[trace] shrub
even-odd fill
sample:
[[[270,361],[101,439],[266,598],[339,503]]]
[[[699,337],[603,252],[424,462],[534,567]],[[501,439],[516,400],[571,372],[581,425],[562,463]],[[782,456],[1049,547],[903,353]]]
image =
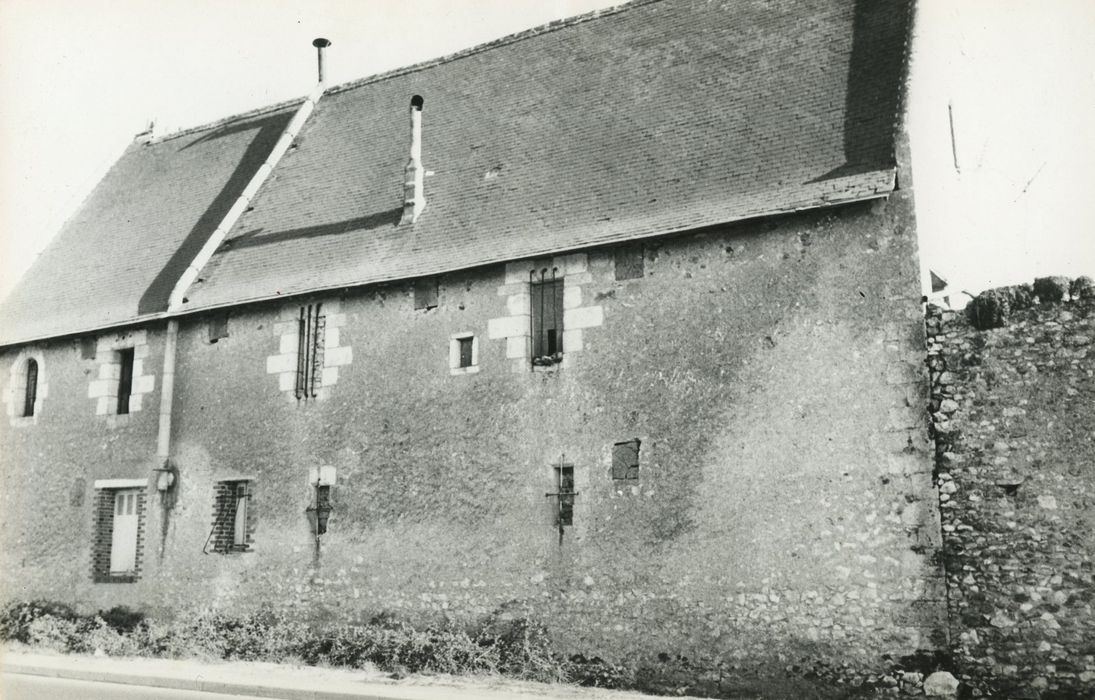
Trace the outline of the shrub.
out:
[[[67,605],[48,601],[36,600],[37,601],[15,603],[8,606],[0,616],[0,639],[13,640],[25,643],[30,643],[30,626],[33,621],[46,616],[63,620],[75,621],[80,617]]]
[[[132,633],[137,626],[146,619],[146,615],[138,611],[134,611],[124,606],[116,606],[106,611],[100,611],[97,616],[106,624],[117,632],[126,634]]]

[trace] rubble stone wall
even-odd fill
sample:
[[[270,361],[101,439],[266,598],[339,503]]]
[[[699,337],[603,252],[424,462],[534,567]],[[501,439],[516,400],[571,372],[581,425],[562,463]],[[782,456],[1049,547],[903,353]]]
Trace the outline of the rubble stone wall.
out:
[[[1095,403],[1095,299],[1088,279],[1046,278],[1034,284],[987,291],[960,313],[929,306],[927,322],[935,436],[951,639],[960,676],[974,694],[1011,697],[1076,698],[1095,687]]]

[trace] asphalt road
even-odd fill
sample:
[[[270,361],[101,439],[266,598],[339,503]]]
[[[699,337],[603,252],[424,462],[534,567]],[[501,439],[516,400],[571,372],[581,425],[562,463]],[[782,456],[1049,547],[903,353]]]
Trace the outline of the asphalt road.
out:
[[[216,693],[137,686],[5,673],[0,676],[0,700],[233,700],[259,700],[254,696],[228,695]]]

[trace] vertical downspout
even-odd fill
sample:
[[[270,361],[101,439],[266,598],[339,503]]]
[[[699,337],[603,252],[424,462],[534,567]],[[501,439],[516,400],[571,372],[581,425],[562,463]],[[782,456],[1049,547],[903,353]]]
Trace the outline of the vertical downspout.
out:
[[[294,115],[264,162],[259,167],[239,197],[176,283],[170,295],[167,312],[169,316],[179,311],[186,300],[185,293],[238,220],[294,140],[325,91],[324,49],[332,44],[325,39],[316,39],[313,43],[318,53],[318,83]],[[161,494],[162,516],[159,556],[162,562],[168,525],[168,513],[173,503],[173,491],[170,491],[176,472],[171,462],[171,433],[173,417],[174,389],[177,356],[178,318],[169,318],[165,334],[164,359],[162,374],[156,462],[156,485]]]

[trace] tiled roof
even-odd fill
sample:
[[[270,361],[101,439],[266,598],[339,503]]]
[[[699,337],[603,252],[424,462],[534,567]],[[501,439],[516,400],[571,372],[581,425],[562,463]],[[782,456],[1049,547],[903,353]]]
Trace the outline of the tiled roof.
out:
[[[133,143],[64,226],[0,308],[0,345],[123,324],[164,310],[173,285],[266,156],[295,111],[295,103],[148,144]]]
[[[433,62],[332,89],[323,98],[287,154],[187,294],[186,309],[199,309],[323,289],[394,280],[882,195],[894,187],[893,133],[902,89],[908,11],[907,0],[804,0],[799,2],[663,0],[644,2],[514,37]],[[150,292],[182,242],[207,236],[217,224],[210,203],[237,181],[231,174],[259,165],[258,143],[272,142],[290,114],[284,111],[128,152],[35,269],[73,270],[80,257],[72,252],[82,239],[89,269],[104,259],[92,246],[108,247],[114,268],[78,294],[96,319],[111,320],[154,308],[167,296]],[[413,225],[399,225],[409,144],[409,100],[423,95],[423,166],[428,170],[425,211]],[[21,299],[53,291],[49,281],[31,279]],[[72,322],[42,321],[40,327],[75,330]],[[148,246],[139,256],[117,254]],[[216,167],[195,167],[200,158]]]

